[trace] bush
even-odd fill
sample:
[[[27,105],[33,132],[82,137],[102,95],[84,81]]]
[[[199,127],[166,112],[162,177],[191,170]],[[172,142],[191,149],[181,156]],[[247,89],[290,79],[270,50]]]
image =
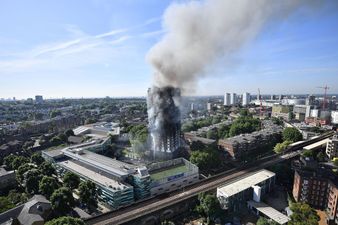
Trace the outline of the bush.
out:
[[[278,153],[282,153],[292,142],[290,141],[285,141],[281,143],[277,143],[274,148],[274,153],[275,151],[278,155]]]
[[[284,142],[285,141],[289,141],[294,142],[301,141],[303,139],[302,135],[297,128],[292,127],[288,127],[284,129],[282,134]]]

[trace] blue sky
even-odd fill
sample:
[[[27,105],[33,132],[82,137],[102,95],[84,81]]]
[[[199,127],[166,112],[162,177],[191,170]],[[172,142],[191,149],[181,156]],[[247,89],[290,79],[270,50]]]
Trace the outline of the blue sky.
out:
[[[162,0],[74,0],[70,1],[64,0],[53,1],[49,0],[21,1],[17,0],[1,0],[0,5],[0,98],[27,98],[41,93],[45,98],[68,97],[140,96],[144,96],[152,80],[152,69],[145,60],[146,52],[163,37],[164,32],[161,27],[161,18],[164,11],[172,1]],[[221,58],[206,70],[207,76],[200,81],[194,95],[222,95],[224,91],[241,93],[245,91],[256,93],[259,87],[263,93],[321,93],[317,86],[330,85],[329,93],[338,93],[338,10],[329,5],[306,12],[302,8],[279,23],[267,24],[259,35],[248,43],[227,62],[223,62]]]

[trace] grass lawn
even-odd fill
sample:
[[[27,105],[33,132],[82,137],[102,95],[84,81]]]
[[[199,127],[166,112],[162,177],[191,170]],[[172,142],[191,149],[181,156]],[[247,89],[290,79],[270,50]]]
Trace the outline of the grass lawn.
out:
[[[171,176],[182,173],[187,172],[189,170],[187,166],[185,165],[181,165],[179,166],[173,167],[169,169],[153,173],[154,174],[150,174],[151,178],[154,180],[159,180],[163,178]]]

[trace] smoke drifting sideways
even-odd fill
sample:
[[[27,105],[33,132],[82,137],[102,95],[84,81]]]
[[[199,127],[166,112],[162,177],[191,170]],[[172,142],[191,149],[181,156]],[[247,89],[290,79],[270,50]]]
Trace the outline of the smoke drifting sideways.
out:
[[[183,93],[189,93],[193,91],[199,78],[206,75],[203,70],[217,59],[221,58],[225,60],[238,50],[246,43],[256,37],[262,29],[268,23],[276,23],[284,19],[301,6],[307,6],[301,8],[315,8],[323,2],[319,0],[284,0],[280,1],[268,0],[207,0],[203,1],[190,1],[175,3],[171,4],[165,11],[162,24],[165,35],[156,45],[151,48],[145,59],[152,65],[155,70],[154,77],[154,85],[160,87],[167,86],[180,87]]]
[[[171,4],[166,10],[163,16],[163,28],[166,32],[161,41],[151,48],[146,57],[147,61],[154,67],[154,80],[150,95],[152,100],[148,100],[148,112],[150,132],[153,140],[153,148],[159,145],[160,138],[166,136],[168,124],[176,124],[179,119],[179,96],[172,94],[172,91],[164,91],[174,88],[178,88],[184,93],[190,93],[194,90],[199,78],[205,76],[203,70],[217,59],[221,57],[225,59],[239,49],[246,43],[254,38],[262,29],[265,24],[280,20],[286,17],[300,6],[305,5],[310,5],[320,2],[320,0],[285,0],[281,1],[267,0],[207,0],[203,1],[190,1]]]
[[[154,86],[148,89],[148,93],[147,102],[148,109],[149,127],[150,131],[153,150],[154,154],[156,152],[171,153],[179,147],[180,140],[180,131],[181,127],[180,120],[180,112],[179,108],[180,102],[180,89],[168,86],[160,88]]]

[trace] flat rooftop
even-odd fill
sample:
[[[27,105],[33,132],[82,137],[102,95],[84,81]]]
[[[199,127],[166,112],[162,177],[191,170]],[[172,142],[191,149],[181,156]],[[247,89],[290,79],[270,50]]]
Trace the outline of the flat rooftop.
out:
[[[179,174],[190,171],[189,170],[189,168],[187,165],[183,164],[182,165],[178,165],[167,168],[162,169],[158,170],[154,170],[153,172],[150,172],[150,175],[151,179],[156,180],[160,180],[164,178],[172,176],[178,174]]]
[[[116,160],[111,158],[94,153],[86,150],[80,150],[80,152],[74,152],[73,153],[71,149],[63,149],[62,152],[67,156],[73,159],[78,160],[86,164],[88,164],[94,167],[102,170],[112,175],[119,177],[127,176],[128,175],[135,172],[137,168],[136,166]]]
[[[285,215],[273,208],[266,204],[262,202],[257,202],[250,200],[252,201],[248,201],[248,205],[249,205],[255,208],[260,212],[276,222],[280,224],[286,224],[290,219],[289,217]]]
[[[264,169],[246,177],[233,182],[231,182],[225,185],[218,188],[217,187],[217,192],[219,192],[228,197],[232,196],[245,190],[253,186],[270,178],[275,176],[275,173],[272,172]]]
[[[67,161],[58,162],[59,165],[90,180],[91,180],[96,183],[109,189],[111,189],[111,191],[122,190],[130,187],[120,182],[102,175],[103,174],[98,173],[72,161],[73,160],[65,160]]]

